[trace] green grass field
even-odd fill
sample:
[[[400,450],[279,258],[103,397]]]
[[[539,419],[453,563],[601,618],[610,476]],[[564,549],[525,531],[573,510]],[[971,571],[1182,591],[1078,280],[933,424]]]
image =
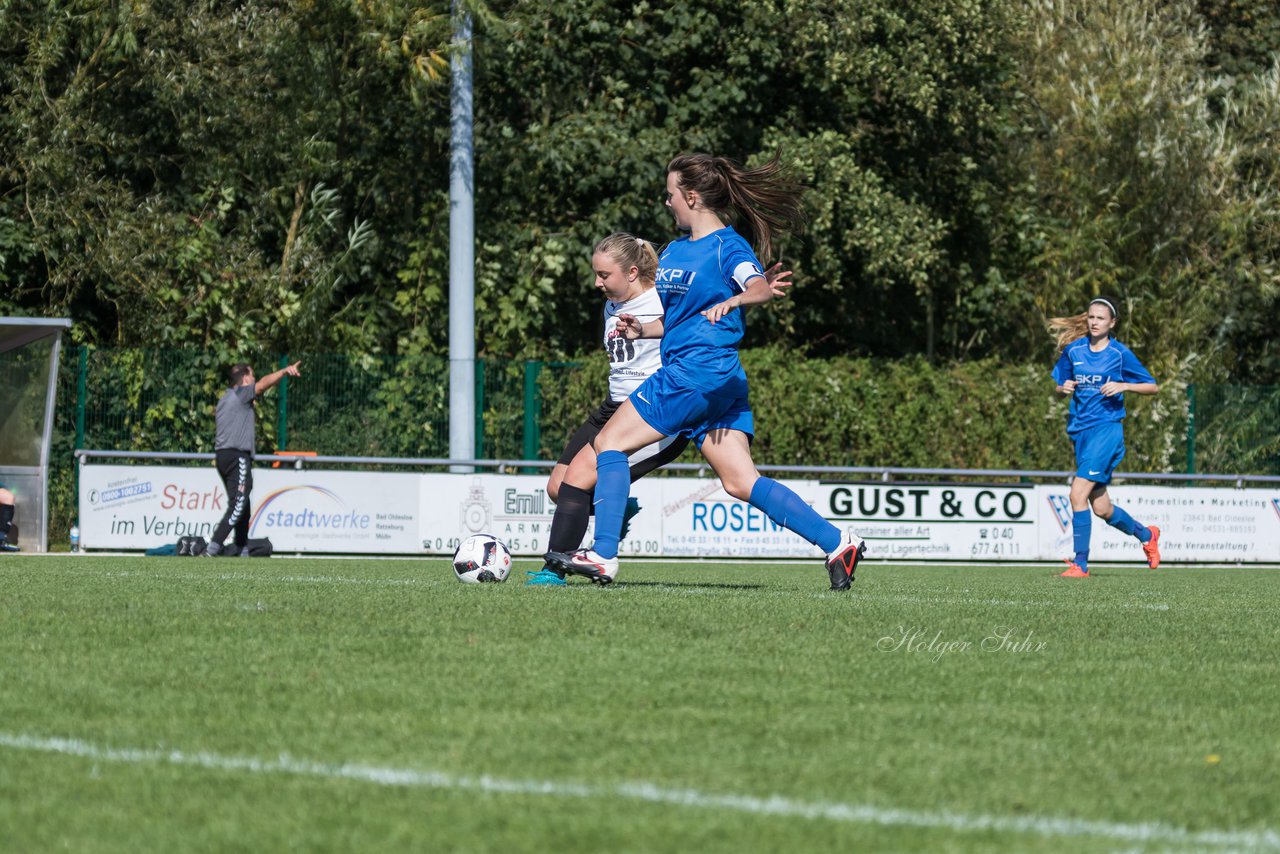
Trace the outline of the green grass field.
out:
[[[444,560],[220,560],[95,556],[0,558],[0,851],[381,850],[432,851],[1276,851],[1280,840],[1280,570],[1261,568],[1099,568],[1088,582],[1058,579],[1053,567],[864,565],[851,596],[829,593],[821,565],[624,564],[622,580],[607,590],[578,582],[561,589],[523,587],[524,560],[505,585],[459,585]]]

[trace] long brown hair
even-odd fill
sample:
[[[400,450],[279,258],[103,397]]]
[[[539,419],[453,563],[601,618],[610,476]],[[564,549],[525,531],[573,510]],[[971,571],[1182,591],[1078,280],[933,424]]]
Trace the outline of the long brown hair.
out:
[[[1088,307],[1085,312],[1071,316],[1050,318],[1047,323],[1048,330],[1055,339],[1056,345],[1056,353],[1061,353],[1069,343],[1088,334]],[[1117,300],[1110,297],[1098,297],[1090,300],[1089,307],[1096,303],[1104,304],[1111,312],[1113,319],[1118,320]]]
[[[723,219],[741,226],[743,235],[752,245],[761,261],[767,264],[771,259],[775,235],[780,232],[801,233],[805,223],[805,213],[801,201],[805,188],[783,164],[777,152],[764,166],[749,170],[727,158],[701,153],[676,156],[667,167],[667,173],[677,173],[680,187],[697,192],[707,207]]]
[[[625,270],[633,266],[637,267],[640,278],[650,286],[655,282],[658,263],[658,254],[653,244],[643,239],[625,232],[616,232],[602,239],[594,246],[594,253],[607,255],[618,263]]]

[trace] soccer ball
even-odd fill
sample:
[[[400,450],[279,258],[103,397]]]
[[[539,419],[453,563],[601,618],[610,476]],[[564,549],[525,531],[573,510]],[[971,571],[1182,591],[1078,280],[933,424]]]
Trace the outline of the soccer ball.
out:
[[[510,571],[512,563],[511,553],[504,543],[491,534],[481,533],[469,537],[460,544],[454,555],[453,564],[455,574],[459,581],[470,583],[497,582],[505,581]]]

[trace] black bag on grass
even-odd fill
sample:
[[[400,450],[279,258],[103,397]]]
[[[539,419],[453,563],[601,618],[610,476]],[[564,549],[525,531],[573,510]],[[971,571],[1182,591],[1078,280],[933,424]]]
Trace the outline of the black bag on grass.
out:
[[[207,542],[203,537],[195,536],[186,536],[179,539],[177,545],[176,556],[198,556],[203,555],[207,546]]]
[[[271,541],[265,537],[260,539],[248,539],[246,545],[249,557],[270,557],[273,553],[273,547]]]

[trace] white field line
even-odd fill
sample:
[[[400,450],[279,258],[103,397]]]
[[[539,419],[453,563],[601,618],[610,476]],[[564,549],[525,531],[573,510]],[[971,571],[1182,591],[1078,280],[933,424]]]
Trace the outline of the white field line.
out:
[[[0,732],[0,747],[23,751],[58,754],[106,762],[129,764],[165,764],[251,774],[279,774],[353,781],[383,786],[431,788],[605,800],[625,799],[690,808],[896,827],[928,828],[960,832],[993,832],[1023,833],[1043,837],[1096,837],[1132,843],[1157,843],[1255,850],[1280,850],[1280,833],[1270,829],[1250,831],[1214,830],[1193,831],[1160,822],[1124,823],[1035,815],[1012,817],[946,812],[932,812],[833,802],[804,801],[778,796],[760,797],[667,788],[644,782],[594,785],[541,780],[506,779],[488,776],[460,776],[438,771],[365,765],[357,763],[333,764],[296,759],[284,754],[274,759],[228,756],[206,752],[103,747],[76,739],[40,737]]]

